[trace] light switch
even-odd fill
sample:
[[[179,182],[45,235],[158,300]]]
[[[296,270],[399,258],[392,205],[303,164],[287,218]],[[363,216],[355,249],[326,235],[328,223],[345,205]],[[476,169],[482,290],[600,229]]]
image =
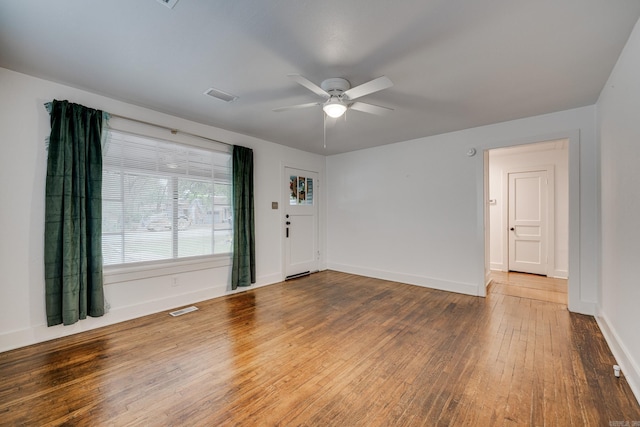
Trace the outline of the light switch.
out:
[[[272,209],[277,210],[278,208],[278,202],[272,202]]]

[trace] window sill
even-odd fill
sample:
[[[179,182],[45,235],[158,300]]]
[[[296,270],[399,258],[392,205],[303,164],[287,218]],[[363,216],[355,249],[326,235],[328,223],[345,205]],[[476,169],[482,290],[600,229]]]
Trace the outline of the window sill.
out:
[[[214,257],[201,258],[188,260],[182,260],[148,264],[150,263],[127,266],[116,266],[112,267],[108,266],[104,267],[103,274],[103,284],[106,285],[124,282],[171,275],[207,269],[226,267],[231,265],[231,255],[219,255]]]

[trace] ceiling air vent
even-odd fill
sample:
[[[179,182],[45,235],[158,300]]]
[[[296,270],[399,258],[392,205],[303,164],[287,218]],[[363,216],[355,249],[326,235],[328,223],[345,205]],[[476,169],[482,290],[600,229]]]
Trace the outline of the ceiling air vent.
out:
[[[171,9],[173,9],[176,4],[179,1],[177,0],[156,0],[160,3]]]
[[[232,102],[239,98],[237,97],[239,96],[232,95],[223,91],[213,88],[208,88],[204,93],[204,94],[221,100],[227,102]]]

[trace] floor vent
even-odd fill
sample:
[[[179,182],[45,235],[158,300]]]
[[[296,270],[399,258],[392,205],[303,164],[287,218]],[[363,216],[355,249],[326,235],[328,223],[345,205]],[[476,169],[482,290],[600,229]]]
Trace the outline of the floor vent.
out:
[[[198,310],[198,308],[194,306],[189,306],[191,307],[188,307],[175,311],[168,313],[172,316],[175,317],[189,313]]]

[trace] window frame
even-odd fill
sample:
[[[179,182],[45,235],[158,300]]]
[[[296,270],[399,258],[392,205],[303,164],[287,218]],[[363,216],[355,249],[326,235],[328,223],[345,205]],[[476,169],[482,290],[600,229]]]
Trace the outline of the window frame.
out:
[[[219,254],[212,254],[188,257],[119,264],[103,265],[103,281],[105,285],[143,279],[177,274],[201,270],[232,266],[232,248],[229,253]],[[200,149],[211,150],[231,154],[232,150],[231,145],[209,139],[204,137],[200,138],[194,135],[171,131],[167,128],[118,117],[112,117],[105,128],[103,144],[106,140],[108,131],[122,132],[146,138],[175,143]],[[228,184],[232,185],[232,178]]]

